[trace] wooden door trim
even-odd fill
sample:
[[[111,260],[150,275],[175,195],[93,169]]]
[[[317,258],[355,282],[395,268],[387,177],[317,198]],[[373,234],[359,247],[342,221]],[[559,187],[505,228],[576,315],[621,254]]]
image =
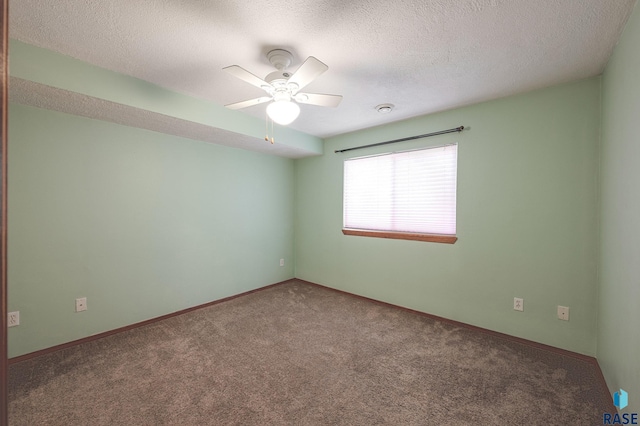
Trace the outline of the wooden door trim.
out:
[[[0,266],[0,361],[0,425],[4,426],[8,425],[8,363],[7,340],[7,315],[8,311],[7,294],[7,153],[8,91],[8,21],[9,17],[8,10],[8,0],[0,0],[0,80],[0,156],[1,179],[0,186]]]

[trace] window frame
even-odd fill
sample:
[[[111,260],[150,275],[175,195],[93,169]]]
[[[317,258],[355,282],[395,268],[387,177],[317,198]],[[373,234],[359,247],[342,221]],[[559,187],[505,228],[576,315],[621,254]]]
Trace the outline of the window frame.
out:
[[[345,206],[345,197],[344,164],[348,161],[352,161],[361,158],[366,158],[378,156],[399,154],[407,152],[418,151],[424,151],[432,149],[442,148],[447,146],[456,145],[456,183],[455,196],[456,212],[455,219],[457,223],[457,191],[458,159],[457,155],[458,143],[447,144],[401,151],[397,151],[370,155],[369,156],[355,157],[343,160],[343,224],[342,231],[343,235],[369,237],[391,239],[396,239],[451,244],[455,244],[458,239],[457,234],[457,225],[456,228],[456,234],[441,234],[433,233],[405,232],[386,230],[363,229],[346,227],[344,222]]]

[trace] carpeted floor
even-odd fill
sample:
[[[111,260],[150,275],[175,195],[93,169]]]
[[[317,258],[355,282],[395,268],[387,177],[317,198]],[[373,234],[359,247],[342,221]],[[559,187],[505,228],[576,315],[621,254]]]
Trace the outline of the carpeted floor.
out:
[[[602,425],[602,413],[611,410],[610,396],[602,386],[595,366],[585,361],[536,348],[308,284],[294,281],[123,333],[12,365],[10,369],[10,424],[16,425],[413,425]]]

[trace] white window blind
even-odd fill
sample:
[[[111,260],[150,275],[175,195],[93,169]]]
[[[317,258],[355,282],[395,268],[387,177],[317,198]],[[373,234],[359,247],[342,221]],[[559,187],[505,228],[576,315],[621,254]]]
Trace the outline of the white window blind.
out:
[[[456,190],[457,168],[457,144],[447,146],[344,160],[344,227],[351,229],[451,235],[456,235]]]

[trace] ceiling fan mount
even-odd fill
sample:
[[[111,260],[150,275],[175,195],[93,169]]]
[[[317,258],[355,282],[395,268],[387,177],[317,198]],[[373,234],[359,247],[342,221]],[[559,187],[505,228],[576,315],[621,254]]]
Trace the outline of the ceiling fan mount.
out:
[[[288,51],[281,49],[275,49],[267,52],[267,58],[269,61],[277,70],[267,75],[264,80],[272,85],[277,84],[282,80],[286,81],[292,74],[286,70],[293,60],[293,55]]]
[[[273,49],[267,53],[267,58],[272,65],[279,71],[285,70],[291,64],[293,60],[293,55],[289,51],[282,49]]]
[[[336,107],[340,102],[343,96],[335,95],[304,93],[299,93],[299,91],[328,69],[328,66],[312,56],[308,57],[302,65],[293,73],[287,71],[293,60],[293,56],[289,51],[282,49],[275,49],[267,52],[267,59],[277,69],[262,79],[237,65],[230,66],[223,69],[233,75],[265,91],[269,95],[258,98],[226,105],[229,109],[239,109],[267,102],[271,102],[267,109],[267,114],[277,123],[286,125],[296,119],[299,113],[299,108],[295,102],[321,106]]]

